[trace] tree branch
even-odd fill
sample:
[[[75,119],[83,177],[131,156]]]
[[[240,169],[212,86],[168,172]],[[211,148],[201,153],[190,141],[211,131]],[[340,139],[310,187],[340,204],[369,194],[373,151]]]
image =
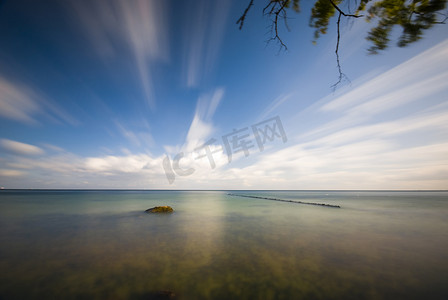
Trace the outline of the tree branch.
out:
[[[338,50],[339,52],[340,34],[340,23],[342,12],[339,12],[337,23],[337,42],[335,51],[337,63],[338,73],[339,71],[339,76],[338,81],[334,84],[332,85],[332,89],[335,90],[340,83],[345,79],[349,81],[350,81],[346,75],[342,72],[342,68],[341,68],[339,55]]]
[[[273,13],[273,11],[278,3],[278,2],[274,0],[275,1],[271,0],[263,9],[263,15],[268,15]],[[271,9],[269,13],[266,13],[266,10],[273,4],[274,4]]]
[[[280,37],[279,33],[278,32],[278,25],[279,17],[283,18],[285,21],[287,29],[288,27],[286,21],[286,13],[285,9],[288,2],[287,0],[281,0],[279,1],[271,0],[267,6],[263,9],[264,14],[267,15],[273,16],[271,31],[273,35],[267,42],[274,41],[272,40],[277,41],[280,45],[280,49],[285,48],[283,49],[288,50],[287,46],[286,45]],[[267,13],[266,14],[266,10],[272,5],[271,10]],[[280,3],[281,3],[280,8],[276,9]]]
[[[253,5],[254,0],[251,0],[249,3],[249,4],[245,10],[242,16],[237,20],[236,24],[237,24],[241,25],[239,26],[239,30],[241,30],[244,24],[245,19],[248,12]]]
[[[440,13],[437,14],[444,16],[444,19],[441,21],[434,22],[434,24],[446,24],[446,22],[448,19],[448,12],[444,14]]]
[[[332,85],[332,89],[335,90],[340,83],[345,79],[345,80],[350,81],[346,75],[342,72],[342,68],[340,62],[339,52],[340,38],[340,28],[341,16],[348,17],[358,18],[363,17],[363,15],[349,14],[348,14],[344,12],[335,4],[333,0],[329,0],[329,1],[334,8],[339,12],[338,16],[337,25],[337,40],[335,52],[336,56],[337,66],[339,75],[338,80],[335,84]]]
[[[363,17],[363,15],[359,15],[349,14],[344,13],[333,1],[334,0],[329,0],[329,1],[332,5],[338,12],[346,17],[352,17],[356,18]]]

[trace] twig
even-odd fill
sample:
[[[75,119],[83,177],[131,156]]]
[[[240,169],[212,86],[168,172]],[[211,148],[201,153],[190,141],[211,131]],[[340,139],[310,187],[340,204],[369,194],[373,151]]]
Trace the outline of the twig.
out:
[[[335,4],[333,0],[329,0],[329,1],[334,8],[339,12],[338,16],[337,25],[337,40],[335,52],[336,56],[337,66],[339,74],[338,81],[334,84],[332,85],[332,89],[335,90],[340,83],[345,79],[349,81],[350,81],[348,78],[342,71],[339,54],[340,34],[340,26],[341,16],[357,18],[364,16],[362,15],[348,14],[344,12]]]
[[[446,22],[448,19],[448,12],[444,14],[442,13],[436,13],[445,17],[442,21],[434,22],[434,24],[446,24]]]
[[[340,11],[339,13],[337,23],[337,42],[335,51],[337,63],[338,73],[339,71],[339,77],[337,82],[331,86],[334,91],[338,85],[342,82],[344,78],[347,80],[348,80],[347,76],[342,72],[342,68],[341,68],[339,55],[338,50],[339,52],[340,34],[340,22],[342,13]]]
[[[241,30],[244,24],[245,19],[248,12],[253,5],[254,0],[251,0],[249,4],[245,10],[242,16],[237,20],[236,24],[237,24],[241,25],[239,26],[239,30]]]
[[[278,2],[274,1],[271,0],[263,9],[263,15],[264,15],[272,14],[273,13],[273,9],[274,9]],[[270,12],[268,13],[266,13],[266,10],[272,5],[273,3],[273,5]]]
[[[276,40],[280,43],[280,49],[283,48],[288,51],[288,49],[286,45],[280,37],[278,31],[278,19],[281,12],[284,19],[286,19],[286,13],[284,10],[286,6],[287,2],[286,0],[283,0],[281,6],[278,10],[273,13],[273,9],[276,7],[277,3],[275,3],[271,10],[269,14],[274,14],[273,27],[272,31],[276,34],[267,41]],[[269,2],[272,3],[273,1]],[[266,8],[269,6],[265,7]]]
[[[329,1],[332,5],[338,12],[346,17],[353,17],[358,18],[364,16],[362,15],[347,14],[345,13],[332,1],[334,0],[329,0]]]

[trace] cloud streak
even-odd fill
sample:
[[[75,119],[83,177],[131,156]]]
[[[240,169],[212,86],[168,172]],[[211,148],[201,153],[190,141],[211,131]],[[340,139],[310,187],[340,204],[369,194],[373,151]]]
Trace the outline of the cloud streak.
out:
[[[448,69],[448,63],[446,59],[448,56],[448,39],[438,45],[426,51],[380,75],[355,89],[337,98],[322,106],[322,111],[331,111],[344,110],[355,107],[360,103],[368,103],[373,100],[378,98],[382,99],[386,95],[391,95],[390,100],[400,101],[399,104],[406,104],[414,100],[413,93],[417,89],[413,88],[415,84],[420,84],[420,88],[426,87],[421,82],[433,84],[435,86],[427,86],[424,91],[427,93],[433,89],[440,90],[440,80],[446,79],[448,72],[442,72]],[[376,101],[380,102],[383,109],[389,108],[390,106],[395,107],[395,101]],[[406,97],[397,98],[397,92]],[[412,91],[405,94],[406,91]]]
[[[247,188],[258,188],[264,185],[282,189],[445,189],[448,184],[448,145],[445,140],[448,135],[448,109],[447,102],[448,62],[444,58],[448,57],[448,41],[445,41],[398,66],[362,84],[347,93],[323,99],[305,112],[309,120],[328,120],[307,132],[301,132],[294,139],[297,143],[292,146],[258,156],[256,162],[235,172],[239,178],[244,178]],[[295,118],[301,122],[303,118]]]
[[[53,102],[47,99],[40,93],[36,91],[30,86],[19,83],[13,83],[0,75],[0,117],[1,117],[28,124],[39,124],[38,116],[42,116],[50,120],[57,122],[63,122],[74,126],[79,124],[79,121],[74,118]]]
[[[40,155],[44,154],[44,150],[40,148],[33,145],[23,143],[11,140],[5,139],[0,139],[0,145],[2,149],[13,154],[18,155]]]
[[[288,143],[266,148],[262,153],[251,153],[250,157],[243,159],[235,159],[229,164],[225,153],[220,151],[220,145],[210,145],[216,165],[213,169],[206,157],[197,161],[197,153],[182,160],[183,167],[194,166],[195,172],[188,176],[181,176],[171,185],[167,182],[163,166],[164,155],[154,155],[128,151],[118,154],[111,151],[106,155],[91,155],[84,157],[49,146],[43,146],[45,150],[33,145],[6,139],[0,140],[0,148],[6,157],[0,157],[0,167],[1,185],[6,187],[113,188],[233,189],[237,188],[258,189],[270,188],[275,189],[445,189],[448,184],[448,103],[448,79],[448,40],[429,50],[388,71],[355,86],[353,90],[323,99],[304,112],[308,119],[297,118],[283,124],[288,134],[297,129],[294,136],[288,136]],[[225,89],[219,88],[200,96],[183,145],[171,147],[170,155],[183,151],[192,151],[203,144],[216,130],[213,118],[224,98]],[[33,91],[2,80],[0,86],[2,94],[18,101],[2,100],[1,105],[19,122],[34,122],[45,106],[34,100]],[[141,49],[134,53],[134,58],[142,54],[150,63],[162,49],[155,45],[150,50],[144,41],[132,41],[131,33],[142,34],[136,28],[141,25],[126,24],[119,32],[132,48]],[[138,12],[129,12],[117,1],[109,8],[101,18],[112,18],[109,24],[115,24],[117,18],[121,20]],[[138,146],[142,140],[139,132],[115,121],[119,132],[125,139]],[[100,31],[102,51],[113,54],[116,49],[115,39]],[[286,93],[269,104],[263,115],[268,115],[273,112],[290,98],[290,94]],[[192,64],[191,84],[197,84],[205,69]],[[207,48],[205,39],[196,46]],[[308,131],[302,131],[303,125],[309,126]],[[146,6],[140,8],[144,11],[150,8]],[[307,120],[316,121],[306,124]]]
[[[328,120],[319,123],[308,132],[300,132],[290,139],[296,144],[285,144],[283,148],[272,148],[260,154],[251,154],[250,158],[211,170],[210,166],[204,165],[204,170],[198,170],[193,174],[174,183],[175,188],[200,188],[204,186],[220,189],[244,188],[253,189],[268,188],[279,189],[445,189],[448,184],[448,145],[446,138],[448,134],[448,106],[446,106],[448,87],[447,61],[441,58],[447,57],[448,40],[398,66],[363,83],[353,90],[336,97],[324,99],[305,111],[309,120]],[[268,112],[286,100],[286,97],[280,97],[267,108]],[[302,128],[303,119],[297,118],[291,122],[285,123],[285,127],[294,126],[294,121],[300,122],[297,128]]]
[[[223,38],[226,26],[227,17],[230,9],[230,1],[212,1],[202,0],[189,3],[187,16],[196,16],[192,18],[185,19],[184,48],[184,79],[187,87],[196,87],[203,82],[204,78],[211,75],[217,59],[219,55],[219,51]]]
[[[167,40],[168,24],[166,13],[165,1],[147,0],[136,0],[132,1],[118,0],[108,0],[106,1],[92,1],[88,4],[77,2],[73,2],[76,20],[80,22],[88,38],[98,54],[106,61],[122,54],[122,49],[128,48],[133,58],[137,76],[140,82],[146,103],[153,109],[155,108],[153,79],[151,73],[151,63],[158,60],[166,60],[168,56],[168,44]]]
[[[187,135],[184,147],[185,151],[189,152],[193,151],[197,147],[202,146],[214,131],[215,130],[212,122],[212,118],[224,95],[224,88],[218,88],[211,94],[207,94],[201,95],[197,103],[195,113]]]
[[[352,126],[375,122],[386,118],[395,119],[416,113],[420,110],[446,101],[446,82],[448,82],[448,61],[444,58],[448,57],[448,39],[430,49],[401,64],[350,90],[335,97],[329,96],[321,100],[304,113],[313,114],[329,121],[303,134],[301,138],[311,138],[337,131]]]
[[[28,89],[22,86],[13,84],[9,81],[4,78],[0,77],[0,116],[10,119],[22,122],[31,124],[36,123],[36,121],[33,116],[41,111],[40,106],[36,102],[36,97],[35,93]]]

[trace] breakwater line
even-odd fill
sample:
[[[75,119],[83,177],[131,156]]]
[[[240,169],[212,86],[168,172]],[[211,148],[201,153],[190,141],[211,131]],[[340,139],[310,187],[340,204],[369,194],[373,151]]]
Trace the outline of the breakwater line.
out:
[[[243,197],[259,199],[275,201],[292,203],[301,204],[311,205],[327,207],[334,208],[340,208],[340,206],[338,205],[327,204],[323,203],[307,202],[291,200],[280,199],[276,198],[263,197],[259,196],[245,195],[228,193],[227,195],[232,196]]]

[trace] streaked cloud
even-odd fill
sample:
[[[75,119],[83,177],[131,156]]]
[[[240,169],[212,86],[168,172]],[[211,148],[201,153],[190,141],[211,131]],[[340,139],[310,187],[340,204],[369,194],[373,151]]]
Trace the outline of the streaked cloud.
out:
[[[102,172],[103,174],[122,173],[133,173],[142,171],[150,169],[154,165],[154,161],[162,161],[159,159],[155,159],[151,156],[142,154],[136,155],[129,154],[124,156],[112,156],[112,155],[101,157],[93,157],[85,159],[84,170],[88,172]]]
[[[116,121],[115,123],[120,133],[129,141],[135,145],[139,146],[141,145],[140,141],[135,133],[130,130],[129,130],[123,126],[120,122]]]
[[[21,171],[12,169],[0,169],[0,176],[9,177],[18,177],[24,175],[25,173]]]
[[[213,123],[212,118],[216,110],[224,95],[224,88],[217,88],[213,93],[201,95],[197,103],[195,113],[186,138],[185,147],[185,151],[191,152],[195,148],[203,145],[210,136],[214,131]]]
[[[174,146],[165,146],[166,154],[164,162],[164,169],[172,168],[172,160],[182,154],[181,160],[177,161],[180,164],[182,164],[181,169],[185,169],[194,170],[196,180],[205,172],[210,169],[219,168],[223,166],[227,161],[227,157],[223,152],[222,145],[217,145],[215,140],[210,136],[216,131],[212,119],[225,93],[224,88],[216,88],[212,93],[205,93],[200,96],[196,104],[196,108],[194,116],[183,144]],[[212,153],[213,157],[209,158],[206,153],[206,149]],[[188,178],[181,181],[188,182],[192,179]],[[172,183],[172,177],[176,175],[172,172],[170,183]]]
[[[269,117],[271,113],[272,113],[285,102],[290,99],[291,99],[292,95],[291,93],[287,94],[283,94],[279,96],[271,102],[271,104],[266,108],[258,119],[259,120],[263,120],[268,117]]]
[[[19,142],[11,140],[5,139],[0,139],[0,145],[2,149],[7,151],[13,154],[20,155],[40,155],[44,154],[44,150],[36,146]]]
[[[321,145],[338,145],[367,139],[382,138],[392,138],[401,135],[411,134],[415,132],[421,132],[425,131],[434,132],[443,132],[448,131],[448,110],[440,112],[422,113],[393,121],[382,122],[371,125],[361,125],[339,130],[319,138],[312,140],[305,145],[312,145],[310,146]]]
[[[197,159],[197,154],[187,155],[181,162],[181,168],[193,167],[195,172],[188,176],[178,176],[171,186],[168,182],[162,166],[163,157],[127,151],[120,155],[112,154],[85,158],[66,153],[35,159],[31,157],[19,157],[4,168],[13,174],[21,174],[25,170],[21,166],[31,166],[25,172],[44,174],[48,172],[50,178],[64,182],[64,177],[77,178],[96,187],[123,188],[150,188],[199,189],[204,187],[217,189],[248,188],[258,189],[267,187],[277,189],[444,189],[448,183],[448,144],[442,139],[448,135],[448,106],[443,96],[448,88],[441,84],[447,74],[441,63],[441,68],[432,67],[432,72],[422,79],[411,74],[412,80],[405,75],[406,69],[399,66],[394,69],[400,89],[395,90],[389,86],[390,82],[381,77],[390,75],[389,71],[376,77],[355,88],[360,99],[348,100],[342,95],[318,103],[305,112],[310,118],[324,120],[329,116],[329,111],[333,111],[327,121],[319,124],[310,134],[299,134],[291,138],[289,143],[277,147],[272,147],[261,153],[253,153],[248,158],[240,157],[229,164],[225,153],[219,144],[210,145],[216,166],[212,169],[207,158]],[[220,88],[200,96],[196,104],[196,109],[184,145],[169,147],[173,154],[200,146],[215,132],[213,117],[224,95],[224,89]],[[275,100],[266,110],[274,109],[287,100],[286,96]],[[411,63],[419,67],[421,62],[414,58],[401,66]],[[436,55],[432,50],[444,51],[439,45],[427,53]],[[422,59],[429,63],[428,57],[423,55]],[[398,103],[389,103],[397,98]],[[283,124],[288,129],[288,121]],[[35,181],[42,180],[40,175]],[[389,117],[382,116],[387,112]]]
[[[42,136],[42,143],[35,145],[7,139],[0,139],[0,173],[2,186],[25,188],[131,188],[216,189],[251,188],[294,189],[439,189],[448,187],[448,85],[448,40],[387,71],[372,70],[370,75],[354,81],[352,85],[318,101],[295,117],[288,120],[279,112],[290,109],[290,116],[308,102],[293,107],[301,91],[260,89],[268,95],[280,95],[263,109],[258,106],[256,111],[262,111],[258,120],[263,120],[274,112],[282,117],[282,122],[288,134],[288,143],[269,144],[263,152],[252,151],[248,158],[241,152],[237,153],[230,164],[219,140],[210,145],[215,167],[195,149],[219,134],[219,124],[214,120],[225,94],[235,95],[233,87],[217,88],[192,99],[198,90],[194,89],[185,93],[184,86],[199,88],[220,84],[211,79],[218,61],[229,14],[230,1],[193,1],[186,4],[154,0],[96,0],[87,2],[71,1],[76,29],[86,36],[91,46],[83,48],[80,56],[60,70],[67,70],[79,61],[83,70],[82,63],[91,60],[89,48],[105,63],[105,70],[92,71],[92,76],[107,77],[102,71],[117,71],[116,66],[128,68],[135,74],[135,80],[149,106],[154,109],[155,65],[170,60],[169,38],[180,40],[182,66],[181,73],[175,66],[163,71],[159,81],[164,84],[177,76],[182,76],[183,89],[171,82],[164,87],[168,110],[181,101],[179,115],[196,105],[194,113],[181,130],[186,138],[177,145],[165,147],[170,159],[182,150],[187,154],[180,163],[182,168],[194,167],[195,172],[188,176],[178,176],[173,184],[169,184],[163,167],[164,153],[152,154],[148,150],[153,139],[151,132],[168,143],[170,139],[166,133],[177,127],[167,128],[163,112],[151,115],[131,109],[114,89],[108,90],[110,82],[101,80],[93,82],[102,98],[94,116],[87,96],[80,101],[80,109],[91,115],[93,121],[80,130],[64,131],[36,128],[22,141],[35,141],[36,136]],[[62,109],[64,99],[49,99],[37,86],[0,77],[0,117],[27,124],[39,124],[43,119],[74,125],[78,122]],[[183,35],[170,34],[169,22],[178,26],[180,22],[168,20],[166,12],[169,3],[187,9],[182,13]],[[350,37],[351,44],[342,44],[351,49],[341,54],[347,59],[359,49],[359,26],[358,31]],[[229,123],[240,118],[224,112],[219,119]],[[266,65],[267,82],[278,73]],[[230,78],[222,73],[223,82],[235,82],[244,78]],[[246,117],[254,106],[248,105],[239,112]],[[326,72],[328,62],[323,59],[319,71]],[[305,71],[296,73],[286,71],[281,74],[306,76]],[[102,139],[101,125],[111,135]],[[249,104],[265,103],[255,96]],[[161,127],[149,129],[148,120]],[[87,93],[81,91],[71,96],[84,97]],[[68,72],[67,79],[75,78],[77,74]],[[121,87],[125,90],[136,88],[132,85]],[[233,58],[226,56],[225,63],[231,63]],[[14,132],[26,136],[19,127]],[[4,129],[4,137],[9,137],[8,129]],[[258,81],[248,86],[260,86]],[[280,88],[273,80],[270,85]],[[84,141],[85,134],[92,135]]]
[[[62,148],[51,144],[45,143],[41,145],[43,146],[43,147],[51,151],[62,153],[63,152],[67,152]]]
[[[214,188],[249,188],[258,189],[268,187],[276,189],[445,189],[448,184],[448,145],[445,141],[448,134],[448,114],[447,97],[448,87],[447,60],[448,40],[398,66],[358,85],[353,90],[323,99],[301,114],[312,120],[321,120],[309,131],[302,131],[290,139],[295,142],[286,144],[284,148],[277,149],[273,147],[266,151],[225,165],[211,171],[210,166],[204,165],[204,170],[196,170],[193,174],[174,183],[177,188],[200,188],[201,183]],[[281,96],[272,102],[265,112],[272,112],[287,100],[287,96]],[[302,118],[296,118],[284,124],[287,129],[289,122],[292,127],[302,128],[294,122],[304,123]]]
[[[1,117],[28,124],[39,124],[39,116],[58,123],[63,122],[72,125],[78,125],[79,121],[77,120],[52,101],[48,99],[39,92],[35,90],[28,84],[26,85],[22,83],[14,83],[0,75],[0,117]]]
[[[128,49],[132,55],[137,75],[139,79],[145,99],[149,106],[154,110],[155,106],[151,69],[151,63],[157,60],[166,60],[168,56],[168,38],[169,24],[167,18],[165,1],[149,0],[135,0],[131,1],[121,0],[111,0],[103,1],[95,0],[88,3],[77,1],[72,3],[76,17],[97,52],[106,62],[110,59],[122,55],[122,49]]]
[[[240,170],[239,177],[245,179],[248,187],[258,188],[264,185],[272,186],[271,180],[274,180],[276,188],[283,189],[433,189],[444,189],[448,181],[448,177],[440,177],[440,174],[448,174],[448,160],[446,156],[448,144],[438,144],[398,149],[391,141],[374,139],[366,141],[330,147],[306,148],[299,145],[259,157],[257,163]]]
[[[383,110],[389,107],[395,107],[397,102],[402,105],[410,102],[414,100],[413,94],[416,90],[413,85],[419,84],[419,88],[424,88],[426,94],[440,91],[440,81],[447,78],[448,60],[448,39],[438,45],[393,68],[347,93],[346,93],[322,106],[322,110],[326,111],[352,108],[356,107],[361,103],[369,103],[376,99],[376,103],[380,103]],[[384,97],[388,97],[390,101],[382,101]],[[396,97],[398,93],[402,94],[403,98]],[[422,83],[431,84],[425,87]],[[404,94],[407,90],[409,92]]]
[[[418,112],[422,108],[433,106],[447,101],[446,94],[448,78],[448,59],[448,40],[439,44],[399,65],[364,82],[358,83],[354,82],[355,88],[341,91],[336,96],[330,95],[321,100],[305,112],[307,115],[314,114],[320,118],[326,118],[328,121],[314,129],[303,134],[303,137],[311,138],[322,134],[326,134],[352,126],[368,123],[372,123],[383,118],[391,118],[395,119]]]
[[[86,188],[134,188],[138,186],[145,188],[155,188],[167,184],[165,175],[162,166],[162,157],[158,157],[142,153],[138,154],[129,153],[124,155],[103,155],[84,157],[68,152],[61,153],[52,153],[37,157],[29,156],[14,156],[5,161],[0,160],[0,177],[1,185],[10,188],[36,187],[39,188],[50,188],[57,184],[59,188],[75,188],[79,187]],[[15,180],[18,176],[22,179],[19,181]]]
[[[204,122],[198,114],[195,114],[189,129],[186,139],[186,147],[185,147],[187,151],[193,151],[194,148],[201,146],[212,133],[214,129],[212,124]]]
[[[14,84],[2,77],[0,77],[0,116],[10,119],[26,123],[36,123],[34,116],[40,112],[41,108],[36,102],[36,97],[35,93],[23,86]]]
[[[184,31],[184,78],[186,86],[191,87],[197,87],[206,77],[211,75],[219,55],[219,51],[224,36],[227,19],[231,5],[230,1],[215,1],[199,0],[201,1],[188,2],[187,10],[185,24]]]
[[[115,124],[117,128],[119,133],[129,142],[133,145],[138,147],[142,147],[146,149],[146,150],[150,148],[154,145],[154,141],[153,137],[150,132],[150,128],[146,121],[140,122],[141,123],[138,130],[131,130],[128,125],[126,125],[119,121],[115,120]]]
[[[448,134],[448,108],[447,104],[448,60],[448,41],[445,41],[398,66],[365,82],[348,92],[325,98],[299,115],[307,116],[309,120],[326,120],[310,130],[297,133],[294,145],[258,155],[255,162],[232,173],[245,181],[247,188],[258,188],[264,185],[284,189],[444,189],[448,184],[448,144],[444,142]],[[295,118],[291,123],[303,122],[303,118]]]

